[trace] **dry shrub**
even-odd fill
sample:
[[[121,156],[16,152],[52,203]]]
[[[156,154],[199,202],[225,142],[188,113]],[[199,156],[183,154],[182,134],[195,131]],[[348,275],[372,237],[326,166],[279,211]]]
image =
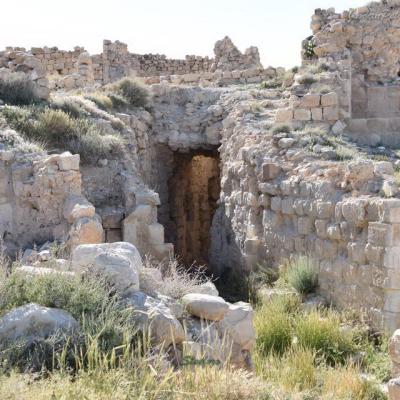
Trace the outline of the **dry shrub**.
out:
[[[0,99],[4,101],[6,104],[15,105],[26,105],[34,103],[40,100],[36,92],[34,84],[27,75],[18,73],[10,73],[0,77]]]

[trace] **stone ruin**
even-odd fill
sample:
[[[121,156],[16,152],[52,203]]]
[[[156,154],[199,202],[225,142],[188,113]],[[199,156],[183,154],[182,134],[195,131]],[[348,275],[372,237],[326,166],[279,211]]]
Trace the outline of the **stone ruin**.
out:
[[[261,89],[255,85],[244,91],[242,86],[282,77],[284,70],[277,68],[262,68],[257,48],[251,47],[242,54],[227,37],[215,44],[215,59],[189,56],[184,60],[172,60],[160,55],[140,55],[129,53],[126,44],[104,40],[103,54],[90,56],[82,47],[69,53],[53,48],[24,50],[11,47],[0,53],[0,73],[10,70],[30,74],[39,87],[65,91],[79,87],[98,87],[126,76],[137,76],[147,83],[152,96],[151,112],[139,108],[112,116],[124,124],[129,154],[98,160],[97,165],[79,165],[79,156],[68,154],[23,159],[11,149],[0,150],[0,234],[10,252],[55,239],[66,242],[72,251],[80,244],[124,241],[134,244],[142,255],[150,254],[161,260],[175,253],[188,265],[196,261],[206,265],[214,275],[222,277],[229,273],[248,271],[260,264],[276,266],[294,253],[309,254],[318,262],[321,295],[340,307],[350,307],[365,313],[374,327],[392,332],[400,326],[400,192],[395,177],[396,158],[391,148],[399,145],[400,97],[399,31],[400,9],[395,1],[384,1],[338,14],[333,9],[316,11],[312,18],[313,35],[303,41],[302,65],[292,78],[284,78],[284,88]],[[347,145],[391,155],[382,161],[355,157],[345,162],[336,160],[332,147],[319,138],[311,138],[302,132],[316,128],[323,131],[328,138],[346,137]],[[290,132],[266,128],[282,123],[290,124],[297,130]],[[313,67],[321,68],[317,80],[309,76]]]

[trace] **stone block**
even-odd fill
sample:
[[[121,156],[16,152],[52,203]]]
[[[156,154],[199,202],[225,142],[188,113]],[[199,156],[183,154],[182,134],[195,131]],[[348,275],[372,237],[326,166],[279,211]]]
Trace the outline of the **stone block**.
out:
[[[323,119],[326,121],[335,121],[339,120],[339,112],[337,107],[324,107],[323,110]]]
[[[343,216],[346,221],[355,225],[361,227],[366,224],[366,216],[365,209],[366,203],[359,199],[352,199],[342,203],[341,211]]]
[[[262,177],[264,181],[266,180],[270,180],[274,179],[279,175],[281,171],[281,167],[278,164],[270,162],[269,162],[262,164]]]
[[[380,216],[383,222],[394,223],[400,223],[400,200],[398,199],[384,199],[381,204],[380,211]]]
[[[291,215],[294,214],[293,203],[293,199],[291,198],[284,198],[281,203],[281,209],[283,214]]]
[[[394,246],[399,243],[400,239],[400,224],[388,224],[375,222],[371,222],[368,226],[368,242],[373,245],[386,247],[390,246]]]
[[[123,240],[122,231],[121,229],[107,229],[106,232],[106,242],[111,243],[120,242]]]
[[[306,95],[302,97],[300,103],[302,108],[312,108],[317,107],[320,105],[321,97],[319,94],[306,94]]]
[[[164,243],[164,226],[158,223],[153,223],[153,224],[147,226],[147,236],[148,240],[151,245],[162,244]]]
[[[332,216],[334,209],[334,205],[330,202],[317,201],[316,205],[317,213],[317,217],[321,219],[328,219]]]
[[[341,238],[341,232],[340,225],[338,224],[332,224],[334,225],[329,225],[327,228],[327,235],[329,239],[334,240],[340,240]]]
[[[282,199],[279,197],[272,197],[271,200],[271,210],[275,211],[276,212],[280,212],[281,210],[282,203]]]
[[[315,223],[315,227],[317,236],[324,239],[327,238],[327,221],[325,220],[316,220]]]
[[[351,261],[360,264],[365,264],[366,260],[365,249],[365,244],[363,243],[351,242],[347,245],[348,252],[348,256]]]
[[[294,120],[301,121],[310,121],[311,119],[311,111],[308,109],[295,109],[294,112]]]
[[[298,233],[300,234],[307,235],[311,233],[312,231],[312,224],[310,218],[306,217],[299,217],[298,222]]]
[[[68,152],[64,152],[59,156],[58,163],[59,169],[63,171],[74,170],[79,170],[80,156],[79,154],[73,155],[72,154]]]
[[[321,105],[324,107],[329,107],[336,106],[338,103],[338,97],[336,92],[330,92],[332,93],[328,93],[321,96]]]
[[[312,120],[315,121],[322,121],[323,119],[323,115],[322,108],[312,108],[311,111]]]
[[[370,243],[367,243],[365,247],[365,255],[367,259],[368,262],[372,265],[380,266],[383,265],[384,251],[384,247],[380,246],[375,246]]]

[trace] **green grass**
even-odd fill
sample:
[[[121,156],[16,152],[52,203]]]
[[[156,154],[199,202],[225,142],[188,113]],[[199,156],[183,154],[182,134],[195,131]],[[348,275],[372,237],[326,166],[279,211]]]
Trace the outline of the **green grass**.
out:
[[[289,265],[286,278],[290,286],[294,288],[298,293],[302,295],[306,295],[315,292],[318,286],[318,271],[314,261],[310,258],[306,256],[299,256],[289,263]]]

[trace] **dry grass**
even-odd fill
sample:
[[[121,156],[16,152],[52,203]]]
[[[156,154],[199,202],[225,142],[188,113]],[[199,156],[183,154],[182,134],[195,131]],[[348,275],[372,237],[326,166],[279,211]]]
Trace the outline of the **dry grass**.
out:
[[[204,267],[194,264],[189,268],[183,266],[177,258],[175,258],[162,262],[156,262],[150,258],[145,258],[145,268],[156,268],[160,270],[163,276],[163,283],[158,290],[161,294],[171,297],[175,299],[179,299],[187,293],[195,292],[200,286],[207,282],[211,282],[211,278],[207,277],[205,273]]]

